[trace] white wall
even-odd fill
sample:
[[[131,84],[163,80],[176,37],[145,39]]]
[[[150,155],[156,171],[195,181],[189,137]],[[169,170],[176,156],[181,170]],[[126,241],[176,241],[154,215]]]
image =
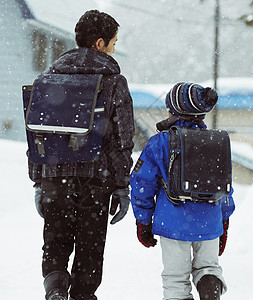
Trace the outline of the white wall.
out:
[[[40,71],[34,70],[32,59],[33,59],[32,34],[34,27],[22,18],[20,10],[15,0],[5,0],[0,2],[0,58],[1,63],[0,74],[1,89],[0,98],[0,139],[25,140],[24,117],[23,113],[22,90],[22,85],[32,84],[34,80]],[[66,50],[75,46],[74,40],[64,40],[66,44]],[[51,40],[51,36],[55,37],[54,33],[46,33],[49,43]],[[51,63],[49,53],[48,67]]]
[[[20,12],[17,8],[15,0],[10,0],[8,1],[0,1],[0,24],[1,28],[0,33],[0,59],[1,63],[0,74],[1,89],[0,98],[0,138],[10,138],[15,136],[19,139],[24,136],[24,131],[21,125],[22,113],[21,88],[21,83],[24,78],[24,70],[27,66],[27,56],[30,54],[24,39],[27,30],[23,26]],[[9,125],[5,123],[9,123],[10,128],[5,130],[4,125]]]

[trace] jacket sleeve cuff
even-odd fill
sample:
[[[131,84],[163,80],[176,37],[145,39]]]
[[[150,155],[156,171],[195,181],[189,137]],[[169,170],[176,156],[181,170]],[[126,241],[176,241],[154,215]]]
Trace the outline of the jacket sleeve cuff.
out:
[[[152,223],[152,221],[144,220],[137,220],[137,222],[143,224],[144,225],[148,225]]]

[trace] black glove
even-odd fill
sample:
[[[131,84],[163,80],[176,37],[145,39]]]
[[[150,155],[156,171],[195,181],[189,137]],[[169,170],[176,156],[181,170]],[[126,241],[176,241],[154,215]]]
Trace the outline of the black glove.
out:
[[[152,223],[148,225],[144,225],[137,221],[136,220],[137,230],[137,235],[138,239],[144,246],[150,248],[148,247],[153,247],[157,244],[157,240],[155,238],[154,240],[154,235],[152,233]]]
[[[42,193],[41,184],[39,183],[35,183],[33,187],[35,188],[35,203],[37,211],[42,218],[44,218],[44,216],[42,212]]]
[[[115,215],[111,221],[110,224],[114,224],[123,219],[127,212],[129,207],[130,202],[129,193],[129,188],[124,188],[122,189],[116,189],[112,195],[111,205],[110,209],[110,213],[111,215]],[[119,206],[119,210],[117,214],[115,216],[116,211]]]
[[[227,240],[228,234],[229,222],[229,218],[227,221],[223,222],[223,234],[220,236],[219,241],[219,255],[220,257],[223,253],[224,252]]]

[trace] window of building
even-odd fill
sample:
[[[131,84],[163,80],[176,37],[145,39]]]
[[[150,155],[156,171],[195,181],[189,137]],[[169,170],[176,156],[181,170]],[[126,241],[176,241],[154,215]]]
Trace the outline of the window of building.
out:
[[[58,39],[53,39],[52,44],[52,61],[55,61],[60,55],[61,54],[65,51],[65,43],[62,41]]]
[[[34,31],[33,34],[32,42],[33,46],[33,65],[35,70],[39,71],[43,71],[46,69],[47,65],[47,37],[43,34],[40,33],[36,31]]]

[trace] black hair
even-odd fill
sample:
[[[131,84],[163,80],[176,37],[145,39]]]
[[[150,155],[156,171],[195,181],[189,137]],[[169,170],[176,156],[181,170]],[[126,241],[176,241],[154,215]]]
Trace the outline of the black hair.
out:
[[[99,12],[98,10],[91,10],[84,13],[81,17],[76,25],[75,29],[76,37],[76,42],[79,47],[91,48],[94,44],[99,38],[103,38],[106,47],[110,40],[114,37],[118,30],[119,25],[114,18],[107,14],[103,12]]]

